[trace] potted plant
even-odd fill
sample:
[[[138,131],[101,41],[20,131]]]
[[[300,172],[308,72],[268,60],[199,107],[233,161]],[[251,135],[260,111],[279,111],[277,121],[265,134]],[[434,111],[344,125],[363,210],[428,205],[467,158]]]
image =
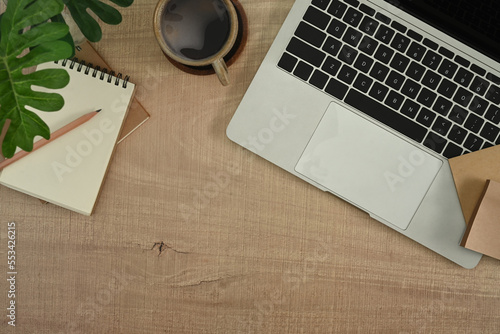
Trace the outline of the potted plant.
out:
[[[10,122],[1,147],[3,155],[7,158],[12,157],[18,147],[26,151],[32,151],[34,136],[40,136],[46,139],[50,139],[50,129],[37,115],[26,108],[28,106],[44,111],[51,112],[60,110],[64,104],[63,97],[56,93],[44,93],[33,90],[31,85],[55,89],[66,87],[69,81],[69,76],[64,69],[50,69],[39,71],[28,71],[28,69],[45,62],[54,61],[73,57],[75,49],[74,38],[71,34],[67,21],[69,17],[79,29],[73,31],[80,31],[90,42],[97,42],[103,37],[99,22],[88,13],[88,9],[103,22],[109,24],[119,24],[122,19],[120,12],[114,7],[106,4],[99,0],[8,0],[5,12],[0,15],[0,131]],[[110,0],[120,7],[130,6],[134,0]],[[63,9],[67,15],[63,17]]]

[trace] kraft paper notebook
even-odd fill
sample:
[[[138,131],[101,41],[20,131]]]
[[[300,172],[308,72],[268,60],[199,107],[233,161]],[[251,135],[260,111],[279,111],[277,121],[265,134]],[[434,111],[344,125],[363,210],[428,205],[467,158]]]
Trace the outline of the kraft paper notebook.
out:
[[[486,185],[480,200],[474,212],[462,241],[462,246],[500,260],[500,244],[499,240],[500,230],[500,211],[499,207],[500,201],[500,183],[491,180],[487,180]]]
[[[492,240],[483,238],[489,233],[484,234],[480,231],[489,230],[500,231],[500,221],[496,219],[492,220],[485,220],[481,219],[479,223],[474,220],[476,211],[485,209],[496,217],[500,217],[500,200],[497,200],[496,205],[489,205],[486,209],[481,201],[485,193],[485,189],[488,180],[497,181],[494,183],[496,189],[496,182],[500,182],[500,145],[450,159],[449,161],[465,219],[468,225],[467,229],[461,244],[465,247],[475,250],[487,255],[492,254],[497,254],[500,244],[497,236]],[[467,245],[468,239],[473,240],[475,244],[482,243],[481,252],[473,246]],[[489,199],[486,203],[492,203]]]
[[[71,61],[56,63],[41,64],[37,69],[50,68],[66,68],[70,76],[70,82],[65,88],[55,91],[64,97],[65,105],[60,111],[48,113],[34,110],[48,125],[52,132],[85,114],[102,108],[100,113],[87,122],[54,141],[0,171],[0,184],[85,215],[90,215],[93,211],[117,142],[134,95],[135,85],[127,81]]]
[[[450,159],[449,161],[463,212],[465,219],[468,224],[483,192],[487,179],[494,180],[500,182],[500,145],[496,146]]]

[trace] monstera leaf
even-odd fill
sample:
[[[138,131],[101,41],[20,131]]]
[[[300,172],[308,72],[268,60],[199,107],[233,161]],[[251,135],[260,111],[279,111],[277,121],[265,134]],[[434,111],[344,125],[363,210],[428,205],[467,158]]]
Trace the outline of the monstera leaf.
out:
[[[68,26],[63,23],[46,21],[61,12],[63,8],[62,0],[10,0],[0,22],[0,130],[9,118],[11,122],[2,145],[2,152],[6,157],[10,157],[14,154],[17,146],[26,151],[32,151],[34,137],[38,135],[50,139],[49,127],[36,114],[28,110],[27,105],[42,111],[59,111],[65,103],[63,99],[58,93],[43,93],[32,89],[31,85],[55,89],[65,87],[69,81],[69,76],[64,69],[51,69],[32,72],[28,74],[23,74],[23,70],[42,63],[63,59],[70,56],[73,51],[70,45],[64,41],[58,40],[68,34]]]
[[[102,37],[102,31],[99,24],[87,11],[88,8],[94,13],[105,23],[115,25],[121,23],[122,17],[119,11],[113,7],[104,3],[99,0],[63,0],[70,11],[72,18],[77,24],[81,31],[90,42],[98,42]],[[111,0],[112,2],[121,7],[129,7],[133,2],[133,0]]]

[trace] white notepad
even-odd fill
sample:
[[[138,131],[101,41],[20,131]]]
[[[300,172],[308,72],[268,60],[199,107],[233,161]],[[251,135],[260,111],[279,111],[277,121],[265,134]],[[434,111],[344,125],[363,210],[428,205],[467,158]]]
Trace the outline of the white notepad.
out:
[[[132,83],[78,64],[68,63],[48,63],[40,65],[37,69],[52,68],[66,68],[70,76],[70,83],[64,88],[59,90],[33,89],[59,93],[64,97],[65,103],[64,108],[57,112],[41,112],[33,109],[47,124],[52,132],[71,122],[79,117],[95,110],[103,110],[87,122],[2,170],[0,176],[0,184],[85,215],[92,213],[102,185],[133,96],[135,87]]]

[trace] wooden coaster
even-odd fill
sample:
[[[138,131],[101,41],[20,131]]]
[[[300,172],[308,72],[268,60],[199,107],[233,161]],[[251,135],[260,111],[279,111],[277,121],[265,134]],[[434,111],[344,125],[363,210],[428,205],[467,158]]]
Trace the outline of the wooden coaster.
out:
[[[247,17],[243,8],[241,4],[238,0],[231,0],[236,10],[238,17],[238,21],[239,29],[237,37],[235,43],[233,47],[230,51],[224,58],[225,62],[228,67],[232,65],[237,59],[240,55],[244,48],[246,44],[248,33],[248,22]],[[183,71],[191,74],[200,75],[208,75],[215,74],[214,68],[210,65],[197,67],[189,66],[180,63],[166,56],[167,59],[175,66],[179,69]]]

